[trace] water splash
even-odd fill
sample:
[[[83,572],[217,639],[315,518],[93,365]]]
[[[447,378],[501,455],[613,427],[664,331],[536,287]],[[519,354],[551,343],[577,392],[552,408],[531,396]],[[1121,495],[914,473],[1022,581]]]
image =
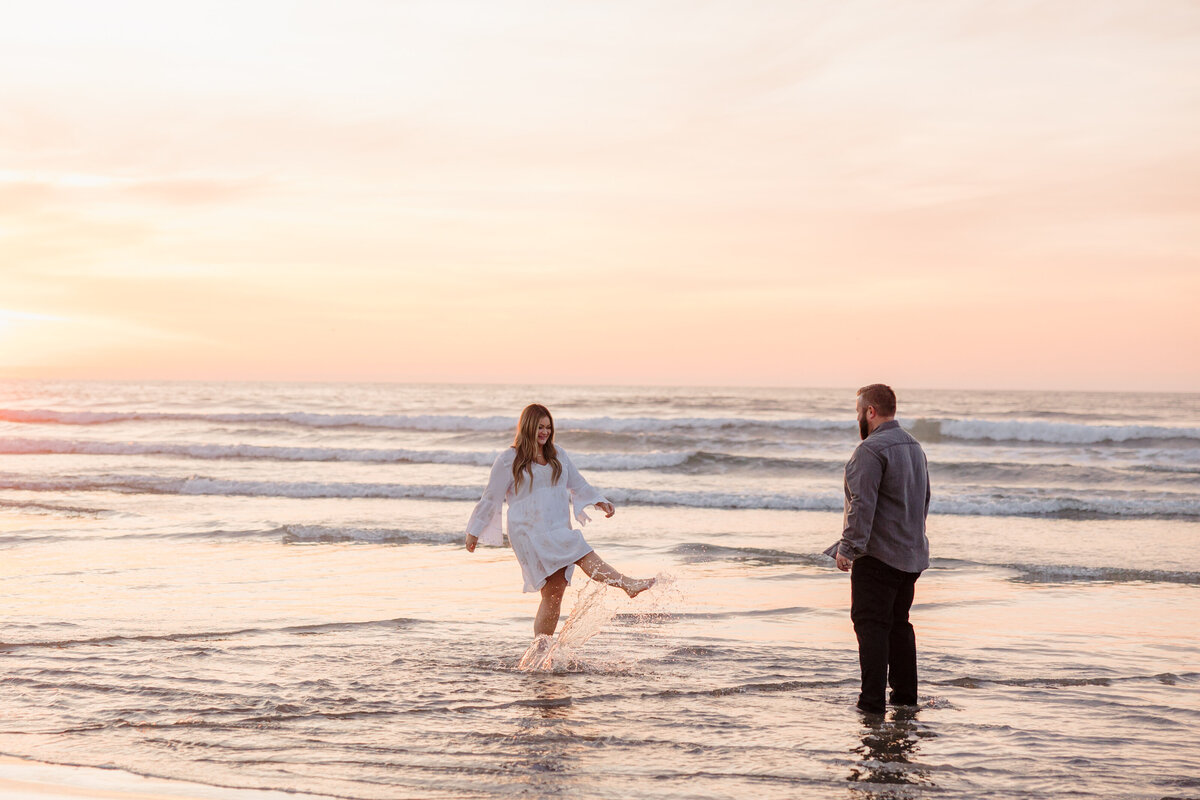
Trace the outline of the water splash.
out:
[[[553,652],[557,646],[553,636],[544,634],[538,634],[528,647],[517,665],[517,669],[524,672],[539,671],[549,671],[553,661]]]
[[[573,608],[558,634],[557,638],[545,635],[536,636],[518,664],[518,669],[524,671],[548,671],[553,669],[556,661],[566,667],[573,659],[571,654],[600,632],[617,612],[605,604],[606,585],[590,580],[580,591]]]
[[[539,634],[532,642],[518,663],[518,670],[529,672],[576,668],[581,663],[580,652],[586,643],[605,629],[618,614],[618,606],[609,603],[609,598],[624,598],[623,592],[609,592],[607,585],[590,580],[579,592],[571,612],[556,637]],[[655,585],[632,601],[639,605],[633,615],[635,620],[646,616],[660,621],[663,615],[663,606],[676,597],[674,576],[661,572],[655,579]]]

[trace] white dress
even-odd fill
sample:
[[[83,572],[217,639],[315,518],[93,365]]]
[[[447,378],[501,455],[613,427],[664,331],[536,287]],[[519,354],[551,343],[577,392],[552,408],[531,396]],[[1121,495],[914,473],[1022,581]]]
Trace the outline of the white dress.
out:
[[[590,519],[584,512],[584,507],[607,501],[603,495],[584,480],[564,450],[555,448],[563,470],[556,485],[551,483],[553,473],[551,465],[532,464],[532,481],[526,472],[519,490],[516,489],[512,469],[516,453],[511,447],[500,454],[494,462],[487,487],[469,519],[466,531],[487,545],[503,544],[501,517],[503,503],[508,502],[507,525],[508,538],[522,570],[525,592],[539,591],[549,576],[565,566],[566,578],[569,583],[576,562],[592,550],[580,531],[572,529],[568,502],[573,506],[576,518],[582,526]]]

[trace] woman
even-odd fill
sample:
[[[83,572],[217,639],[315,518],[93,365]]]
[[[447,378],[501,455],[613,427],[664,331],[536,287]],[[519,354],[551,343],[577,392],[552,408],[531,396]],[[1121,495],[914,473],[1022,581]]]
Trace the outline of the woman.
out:
[[[582,478],[566,453],[553,445],[554,425],[549,411],[543,405],[531,404],[522,411],[513,445],[495,458],[487,488],[468,521],[465,545],[473,553],[479,540],[496,545],[502,544],[500,515],[503,502],[508,501],[508,535],[513,550],[521,566],[525,592],[541,591],[541,601],[534,624],[535,636],[553,636],[559,619],[561,600],[576,564],[592,579],[621,588],[632,598],[654,585],[654,579],[630,579],[599,558],[578,531],[571,528],[568,501],[573,505],[576,518],[583,525],[589,520],[583,509],[590,504],[602,510],[607,518],[616,513],[612,504]]]

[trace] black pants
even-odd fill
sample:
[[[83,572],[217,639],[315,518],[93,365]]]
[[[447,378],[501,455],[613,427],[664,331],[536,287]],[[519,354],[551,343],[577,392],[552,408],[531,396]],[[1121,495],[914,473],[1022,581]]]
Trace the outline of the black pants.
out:
[[[891,702],[896,705],[917,705],[917,674],[914,630],[908,618],[914,595],[914,586],[921,573],[902,572],[868,555],[854,560],[851,576],[852,601],[851,616],[858,641],[861,676],[861,691],[857,705],[861,710],[871,713],[885,713],[885,689],[889,683],[892,690]]]

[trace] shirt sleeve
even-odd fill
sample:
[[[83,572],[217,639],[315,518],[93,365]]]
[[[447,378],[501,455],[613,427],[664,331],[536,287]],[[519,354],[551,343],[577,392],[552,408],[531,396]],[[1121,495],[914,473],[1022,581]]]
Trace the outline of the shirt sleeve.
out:
[[[866,447],[858,446],[845,468],[845,494],[843,534],[838,547],[838,553],[852,561],[865,554],[871,532],[882,474],[882,460]]]
[[[927,464],[925,466],[925,482],[926,488],[924,506],[924,518],[928,517],[931,498],[931,492],[928,469]]]
[[[486,545],[503,545],[502,518],[502,507],[513,478],[511,469],[512,461],[510,456],[511,450],[505,450],[494,461],[487,486],[481,498],[475,507],[467,524],[466,532],[477,537]]]
[[[590,519],[584,510],[587,506],[608,502],[604,495],[588,483],[578,471],[567,453],[561,449],[557,452],[563,464],[567,487],[570,493],[574,516],[581,525],[585,525]]]

